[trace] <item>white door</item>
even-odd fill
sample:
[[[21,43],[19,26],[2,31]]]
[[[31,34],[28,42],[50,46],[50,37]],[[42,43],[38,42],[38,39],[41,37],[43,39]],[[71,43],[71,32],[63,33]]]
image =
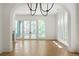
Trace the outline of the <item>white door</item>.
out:
[[[37,39],[37,35],[36,37],[37,33],[37,22],[34,20],[30,21],[24,21],[24,31],[23,29],[24,33],[24,39]]]

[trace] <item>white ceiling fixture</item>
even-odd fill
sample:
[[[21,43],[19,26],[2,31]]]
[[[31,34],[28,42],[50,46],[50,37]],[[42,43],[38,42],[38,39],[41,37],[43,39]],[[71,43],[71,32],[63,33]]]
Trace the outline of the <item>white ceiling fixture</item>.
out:
[[[35,3],[35,7],[33,3],[27,3],[28,6],[30,11],[31,15],[34,16],[37,10],[39,4],[40,11],[43,16],[47,16],[50,10],[53,8],[54,4],[55,3],[52,3],[50,8],[49,9],[49,4],[47,3],[44,5],[46,5],[46,6],[45,10],[43,6],[44,4],[40,3]]]

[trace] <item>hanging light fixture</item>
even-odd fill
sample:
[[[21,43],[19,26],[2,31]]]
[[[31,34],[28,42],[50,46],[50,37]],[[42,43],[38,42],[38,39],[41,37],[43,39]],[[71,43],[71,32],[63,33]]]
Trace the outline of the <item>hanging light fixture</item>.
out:
[[[47,16],[49,11],[51,10],[54,5],[54,2],[48,10],[48,3],[47,5],[47,9],[45,11],[43,8],[42,3],[38,4],[40,5],[40,11],[43,16]],[[35,15],[36,11],[37,11],[38,3],[35,3],[36,7],[35,5],[35,9],[32,8],[32,3],[27,3],[28,6],[30,10],[30,12],[32,16]],[[35,13],[32,13],[33,12]],[[47,14],[44,14],[45,13]]]
[[[41,2],[40,5],[40,11],[43,16],[47,16],[48,14],[48,3],[47,6],[47,10],[43,10],[42,7]],[[45,13],[47,14],[44,14]]]
[[[27,4],[30,10],[30,12],[32,16],[35,15],[37,8],[38,4],[36,3],[35,9],[32,9],[32,3],[29,4],[28,2]],[[33,12],[35,13],[32,13]]]

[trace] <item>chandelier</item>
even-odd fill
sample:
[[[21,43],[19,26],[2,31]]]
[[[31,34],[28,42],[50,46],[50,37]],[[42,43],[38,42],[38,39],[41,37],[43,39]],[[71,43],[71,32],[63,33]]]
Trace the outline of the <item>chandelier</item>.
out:
[[[35,8],[33,7],[32,9],[32,5],[34,4],[30,3],[27,3],[28,6],[30,11],[31,15],[34,16],[37,10],[38,6],[38,4],[39,4],[40,8],[40,11],[43,16],[47,16],[49,11],[51,10],[54,5],[54,4],[53,2],[51,6],[48,10],[49,4],[46,4],[46,10],[43,9],[43,4],[41,3],[36,3],[35,4]],[[33,10],[33,8],[34,8],[34,9]]]

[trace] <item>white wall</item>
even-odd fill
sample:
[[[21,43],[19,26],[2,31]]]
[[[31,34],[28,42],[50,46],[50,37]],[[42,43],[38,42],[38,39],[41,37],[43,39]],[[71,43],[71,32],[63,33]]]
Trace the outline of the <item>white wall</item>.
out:
[[[77,50],[79,53],[79,4],[77,2],[77,6],[75,7],[77,7],[76,12],[77,10],[77,34],[78,38],[77,43]]]
[[[3,4],[2,8],[3,6],[2,12],[3,10],[2,15],[3,13],[2,26],[2,51],[6,51],[4,52],[8,51],[12,51],[12,36],[11,27],[10,23],[11,25],[10,20],[10,15],[12,14],[10,14],[13,6],[9,5],[7,7],[7,4]]]
[[[68,49],[72,52],[76,52],[77,50],[77,46],[78,48],[77,43],[78,38],[77,33],[77,21],[76,14],[77,16],[76,8],[76,4],[74,3],[63,3],[65,4],[60,4],[62,5],[67,9],[70,15],[69,16],[69,26],[70,24],[69,29],[69,45]]]
[[[46,31],[46,35],[45,39],[56,39],[56,19],[55,15],[43,16],[40,15],[36,16],[26,15],[28,16],[21,15],[17,15],[16,18],[16,20],[24,20],[22,19],[27,20],[36,20],[36,21],[40,20],[44,20],[45,22]]]
[[[2,4],[0,4],[0,53],[2,49]]]

